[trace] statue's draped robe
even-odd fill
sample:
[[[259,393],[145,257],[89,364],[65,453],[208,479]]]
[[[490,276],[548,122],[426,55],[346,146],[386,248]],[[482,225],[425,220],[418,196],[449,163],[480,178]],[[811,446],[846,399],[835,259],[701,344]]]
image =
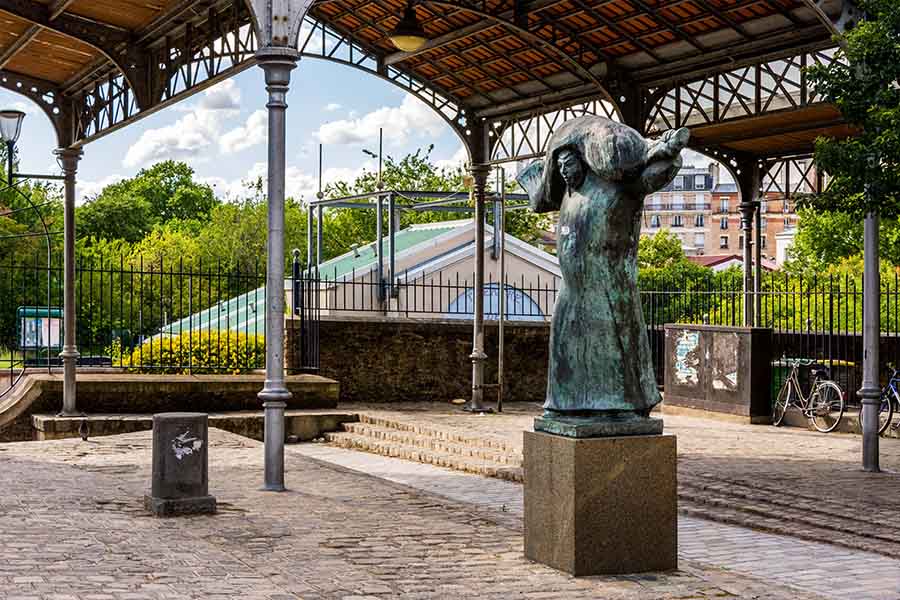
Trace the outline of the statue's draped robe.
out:
[[[534,210],[541,212],[559,210],[558,254],[563,280],[552,319],[548,384],[545,409],[570,414],[638,412],[646,415],[660,400],[637,284],[637,253],[642,207],[646,193],[665,186],[680,166],[680,158],[655,162],[657,153],[636,131],[598,116],[565,123],[550,140],[545,161],[519,178],[529,192]],[[562,149],[574,150],[582,161],[586,178],[574,189],[568,189],[555,162]]]

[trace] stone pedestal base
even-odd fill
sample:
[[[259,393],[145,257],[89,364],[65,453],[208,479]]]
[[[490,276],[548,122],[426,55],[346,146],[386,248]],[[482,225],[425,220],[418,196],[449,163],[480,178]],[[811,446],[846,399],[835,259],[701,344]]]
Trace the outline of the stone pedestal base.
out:
[[[169,517],[187,515],[210,514],[215,514],[217,505],[215,497],[209,495],[200,497],[167,499],[163,498],[156,498],[148,494],[144,496],[144,507],[155,516],[160,517]]]
[[[525,488],[524,493],[525,521],[525,557],[577,576],[665,571],[677,568],[677,525],[676,438],[672,435],[655,435],[578,439],[538,432],[525,432],[524,447]]]

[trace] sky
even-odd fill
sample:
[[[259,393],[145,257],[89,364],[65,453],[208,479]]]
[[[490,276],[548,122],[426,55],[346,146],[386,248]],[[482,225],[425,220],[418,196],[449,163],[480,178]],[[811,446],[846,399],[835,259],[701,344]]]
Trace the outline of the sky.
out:
[[[364,148],[377,153],[379,128],[384,128],[384,153],[398,158],[433,144],[432,159],[442,167],[466,163],[466,154],[458,137],[438,114],[406,92],[378,78],[338,64],[305,59],[293,73],[287,110],[287,194],[296,198],[312,199],[318,188],[318,145],[323,143],[323,181],[352,180],[365,169],[377,170],[377,162],[363,152]],[[251,68],[217,85],[85,146],[79,169],[77,191],[79,204],[96,195],[107,185],[136,174],[141,169],[166,159],[184,161],[194,168],[198,180],[211,184],[217,195],[225,200],[239,198],[246,182],[266,174],[267,101],[261,68]],[[50,122],[39,108],[26,98],[6,90],[0,92],[0,108],[17,108],[27,113],[18,145],[21,172],[55,174],[61,172],[52,153],[56,142]],[[700,166],[709,161],[695,154],[684,162]]]

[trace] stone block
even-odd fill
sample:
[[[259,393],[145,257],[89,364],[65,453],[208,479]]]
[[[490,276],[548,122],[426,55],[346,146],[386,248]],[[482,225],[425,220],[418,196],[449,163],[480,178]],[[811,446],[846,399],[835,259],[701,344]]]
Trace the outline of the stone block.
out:
[[[161,413],[153,416],[152,471],[151,491],[144,499],[145,507],[156,516],[171,516],[191,514],[214,513],[216,509],[216,501],[208,492],[208,416],[203,413]]]
[[[676,438],[672,435],[632,436],[578,439],[539,432],[525,432],[524,447],[525,488],[524,493],[525,523],[525,557],[577,576],[665,571],[677,568],[677,505]]]

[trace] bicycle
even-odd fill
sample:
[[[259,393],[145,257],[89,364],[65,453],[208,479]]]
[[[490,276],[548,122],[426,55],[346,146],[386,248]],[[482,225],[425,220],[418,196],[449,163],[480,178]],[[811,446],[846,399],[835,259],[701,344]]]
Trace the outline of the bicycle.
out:
[[[844,412],[844,394],[840,387],[829,378],[829,373],[827,368],[812,361],[796,360],[780,391],[773,407],[773,425],[781,426],[788,408],[793,406],[799,409],[809,420],[815,429],[823,433],[831,432],[838,427]],[[799,380],[799,368],[801,366],[812,366],[813,381],[808,396],[804,395]]]
[[[892,425],[892,419],[896,404],[900,407],[900,372],[895,367],[891,367],[892,373],[887,383],[881,390],[881,402],[879,408],[879,425],[878,434],[881,435],[886,431],[890,424],[893,431],[900,427],[900,422]],[[860,406],[859,416],[859,420],[861,427],[863,420],[863,408]]]

